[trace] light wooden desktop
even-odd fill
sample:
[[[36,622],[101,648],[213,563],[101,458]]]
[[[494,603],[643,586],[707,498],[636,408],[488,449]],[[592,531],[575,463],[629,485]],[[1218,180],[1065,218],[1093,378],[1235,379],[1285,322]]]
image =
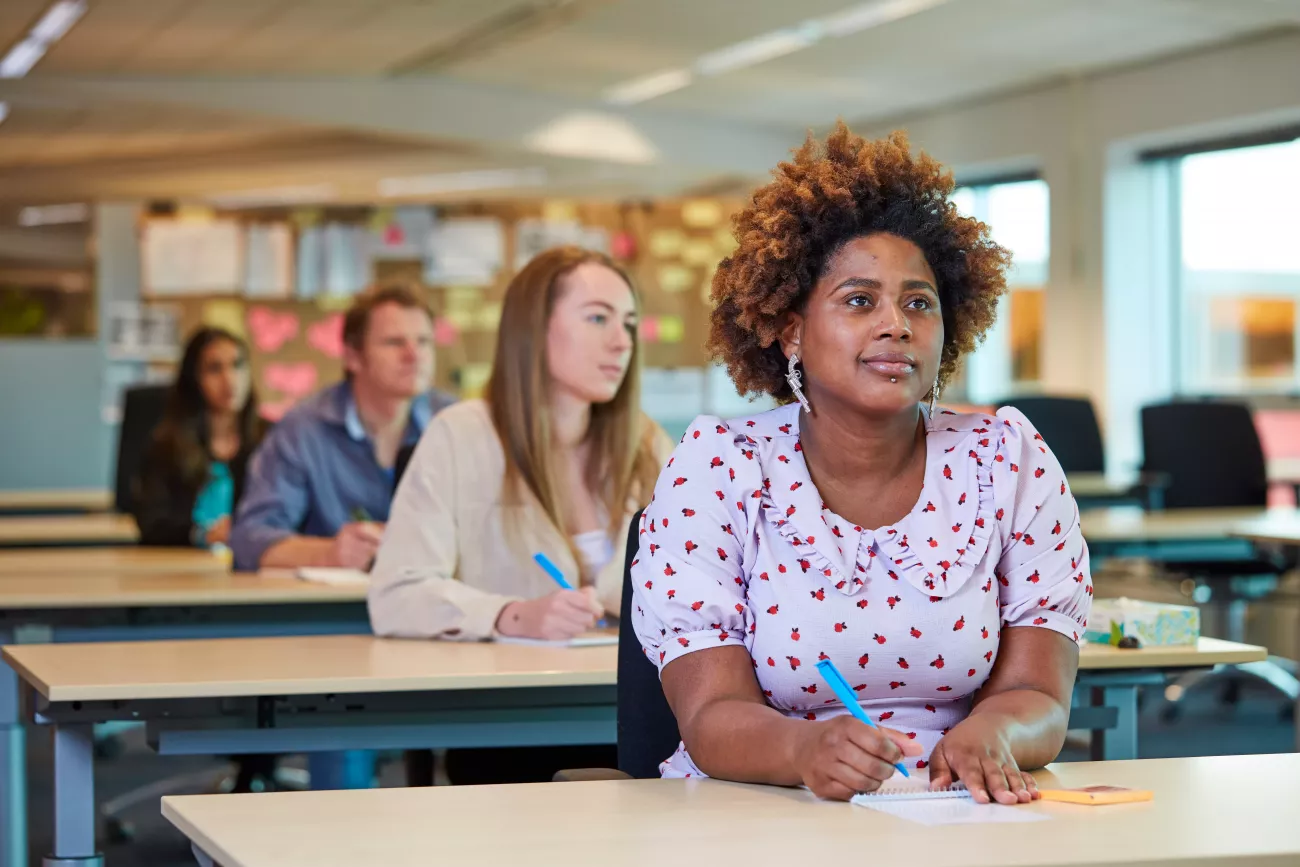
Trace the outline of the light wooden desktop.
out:
[[[1295,509],[1237,508],[1211,509],[1172,509],[1156,511],[1145,511],[1137,507],[1120,506],[1116,507],[1083,510],[1080,515],[1084,538],[1091,542],[1133,542],[1190,541],[1227,538],[1235,525],[1265,519],[1274,520],[1297,514]]]
[[[332,602],[360,602],[365,600],[367,588],[362,585],[328,585],[304,581],[295,577],[291,571],[275,570],[258,573],[231,573],[223,568],[185,572],[154,572],[125,569],[96,573],[84,571],[39,573],[0,578],[0,609],[64,609],[68,608],[205,606]]]
[[[1262,544],[1272,544],[1290,547],[1300,547],[1300,511],[1292,510],[1278,510],[1267,516],[1235,524],[1228,530],[1231,536]]]
[[[1300,858],[1300,824],[1293,813],[1300,798],[1300,756],[1293,754],[1052,765],[1035,775],[1042,788],[1110,785],[1153,790],[1151,802],[1104,807],[1038,802],[1014,808],[1048,816],[1052,820],[1013,826],[976,824],[925,827],[851,804],[820,801],[807,791],[699,780],[654,780],[505,786],[410,788],[162,798],[162,814],[206,854],[225,867],[425,867],[428,863],[527,864],[536,867],[618,866],[681,861],[696,864],[925,864],[971,867],[1070,867],[1141,864],[1169,867],[1220,867],[1295,864]]]
[[[97,575],[111,574],[135,575],[160,573],[225,572],[230,570],[229,559],[199,548],[117,546],[100,548],[90,547],[72,548],[0,549],[0,581],[13,577],[55,573]]]
[[[103,512],[113,508],[114,493],[106,489],[66,489],[17,490],[0,490],[0,512],[30,512],[51,511],[74,512]]]
[[[222,697],[370,692],[610,685],[616,683],[617,647],[560,648],[502,644],[387,640],[370,636],[342,635],[269,638],[10,646],[3,649],[3,658],[38,692],[51,701]],[[1263,660],[1267,652],[1261,647],[1202,638],[1199,647],[1125,650],[1090,644],[1081,653],[1081,669],[1168,668],[1201,667]],[[319,586],[319,591],[357,592],[357,588]]]
[[[0,546],[103,544],[130,544],[139,540],[139,531],[132,516],[113,513],[92,513],[81,515],[16,516],[0,516]]]

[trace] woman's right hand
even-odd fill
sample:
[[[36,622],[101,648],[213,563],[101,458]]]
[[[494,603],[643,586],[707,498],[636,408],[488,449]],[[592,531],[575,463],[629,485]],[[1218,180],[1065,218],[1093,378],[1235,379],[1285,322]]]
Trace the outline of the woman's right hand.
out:
[[[847,714],[822,722],[805,724],[795,751],[795,766],[804,784],[818,797],[830,800],[848,800],[858,793],[873,791],[897,772],[894,766],[906,756],[918,756],[923,752],[922,747],[902,733],[888,728],[873,728]]]
[[[556,641],[566,641],[592,628],[603,611],[592,587],[584,587],[581,591],[561,590],[540,598],[513,602],[506,605],[499,614],[496,625],[497,631],[506,636]]]

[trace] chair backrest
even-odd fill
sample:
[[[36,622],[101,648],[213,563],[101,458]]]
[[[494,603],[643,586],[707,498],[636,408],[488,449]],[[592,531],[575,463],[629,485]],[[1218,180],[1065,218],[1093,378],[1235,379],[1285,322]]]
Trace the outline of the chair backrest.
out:
[[[1263,506],[1267,504],[1267,480],[1265,459],[1250,407],[1242,403],[1176,401],[1142,408],[1141,423],[1144,454],[1143,471],[1167,474],[1170,483],[1164,492],[1164,505],[1169,508]]]
[[[125,389],[119,432],[115,475],[114,504],[117,512],[132,512],[132,487],[155,428],[162,419],[170,386],[166,385],[143,385]]]
[[[676,719],[663,694],[657,667],[645,657],[640,643],[631,626],[631,617],[633,593],[630,568],[639,548],[640,512],[631,521],[626,547],[618,649],[617,677],[617,748],[619,769],[635,778],[650,779],[660,777],[658,765],[671,756],[680,740]]]
[[[1091,401],[1085,397],[1037,395],[1010,398],[997,402],[997,406],[1011,406],[1021,411],[1044,438],[1066,473],[1100,473],[1105,471],[1104,448],[1099,424]]]

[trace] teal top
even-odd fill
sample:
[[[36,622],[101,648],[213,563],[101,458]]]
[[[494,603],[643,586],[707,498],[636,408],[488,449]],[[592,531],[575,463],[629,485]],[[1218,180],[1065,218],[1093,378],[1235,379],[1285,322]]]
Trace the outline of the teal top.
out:
[[[215,461],[210,465],[208,478],[196,496],[192,513],[193,533],[196,545],[203,546],[203,538],[207,530],[221,518],[232,514],[234,503],[234,481],[226,462]]]

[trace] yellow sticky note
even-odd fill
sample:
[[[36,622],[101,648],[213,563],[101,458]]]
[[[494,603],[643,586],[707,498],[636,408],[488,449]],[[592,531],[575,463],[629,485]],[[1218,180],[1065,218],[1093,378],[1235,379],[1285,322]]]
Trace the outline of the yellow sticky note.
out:
[[[502,304],[494,302],[485,304],[480,307],[476,318],[478,327],[482,330],[491,331],[498,329],[502,313]]]
[[[373,232],[380,232],[387,228],[393,221],[395,214],[394,209],[387,207],[380,207],[371,212],[368,222],[368,228]]]
[[[691,269],[678,265],[664,265],[659,268],[657,274],[657,281],[662,292],[675,293],[686,290],[693,282]]]
[[[456,378],[460,394],[463,399],[473,399],[482,397],[491,374],[492,366],[488,363],[471,363],[458,368]]]
[[[715,265],[718,261],[713,244],[708,240],[692,239],[683,247],[681,255],[682,261],[693,266],[707,267]]]
[[[659,229],[651,232],[649,240],[649,249],[652,256],[662,259],[669,259],[677,257],[686,241],[684,233],[676,229]]]
[[[459,332],[474,330],[477,326],[477,316],[474,310],[466,308],[461,308],[453,309],[449,308],[444,314],[444,318]]]
[[[715,200],[707,199],[698,199],[685,202],[682,209],[682,219],[684,224],[693,228],[707,228],[715,226],[721,222],[723,216],[721,204]]]
[[[318,225],[323,219],[323,210],[318,207],[295,208],[291,213],[290,218],[291,222],[301,229],[309,228]]]
[[[206,326],[222,328],[242,339],[247,337],[244,316],[244,307],[242,302],[234,300],[214,300],[205,304],[202,310],[201,317],[202,323]]]
[[[715,248],[718,254],[719,259],[727,257],[736,249],[738,245],[731,228],[727,227],[723,227],[716,230],[714,237]]]
[[[543,203],[542,218],[544,222],[557,223],[573,223],[578,221],[577,207],[574,202],[567,200],[548,200]]]
[[[318,309],[328,312],[335,312],[348,310],[354,300],[352,296],[344,295],[322,295],[315,298],[315,303]]]
[[[680,316],[671,315],[659,317],[658,324],[658,340],[663,343],[680,343],[684,338],[684,323]]]

